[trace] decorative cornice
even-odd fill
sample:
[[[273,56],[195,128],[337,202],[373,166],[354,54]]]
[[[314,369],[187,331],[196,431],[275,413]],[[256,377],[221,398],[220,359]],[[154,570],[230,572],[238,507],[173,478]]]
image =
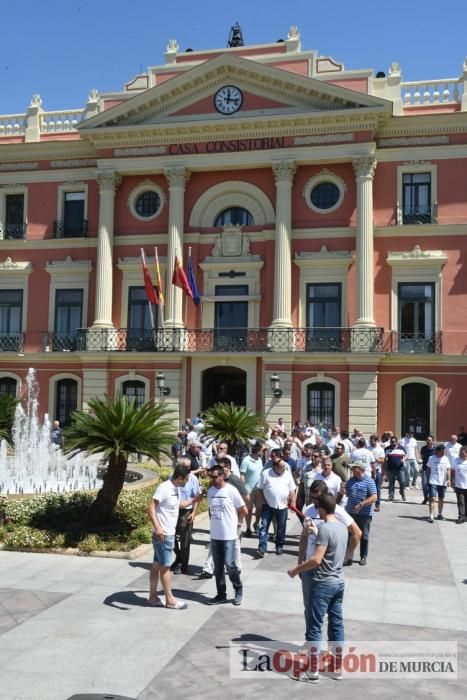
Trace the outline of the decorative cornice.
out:
[[[32,264],[30,261],[24,262],[13,262],[11,257],[6,257],[5,261],[0,264],[0,271],[7,274],[10,273],[15,273],[30,274],[32,271]]]
[[[319,251],[315,252],[302,252],[295,255],[294,263],[300,268],[315,267],[337,267],[335,266],[349,267],[353,261],[353,255],[351,251],[329,251],[325,245],[322,245]]]
[[[448,259],[446,254],[441,250],[429,250],[423,251],[417,243],[411,251],[394,252],[388,251],[387,262],[390,266],[411,265],[415,263],[418,265],[423,263],[436,264],[440,266],[444,265]]]
[[[62,260],[47,261],[45,269],[50,275],[65,274],[69,275],[84,274],[89,274],[92,268],[92,262],[89,260],[73,260],[71,256],[67,256]]]

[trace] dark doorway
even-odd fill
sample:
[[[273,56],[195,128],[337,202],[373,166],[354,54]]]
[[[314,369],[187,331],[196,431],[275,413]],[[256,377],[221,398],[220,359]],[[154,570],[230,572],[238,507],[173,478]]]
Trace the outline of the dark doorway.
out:
[[[416,440],[425,440],[431,430],[430,423],[430,387],[424,384],[415,382],[406,384],[402,387],[402,416],[401,435],[404,435],[409,430],[413,432]]]
[[[238,406],[246,406],[246,372],[238,368],[226,366],[216,366],[204,371],[202,377],[202,409],[203,411],[208,409],[218,402],[232,402]]]
[[[70,379],[63,379],[57,382],[56,387],[55,418],[60,421],[61,428],[70,425],[72,412],[77,410],[78,386],[77,381]]]

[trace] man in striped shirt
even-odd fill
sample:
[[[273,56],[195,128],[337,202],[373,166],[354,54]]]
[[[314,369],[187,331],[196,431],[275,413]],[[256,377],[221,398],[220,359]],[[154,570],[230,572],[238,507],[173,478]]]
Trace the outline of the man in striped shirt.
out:
[[[346,492],[348,500],[346,507],[347,512],[352,516],[360,529],[362,533],[360,544],[360,565],[364,567],[367,563],[369,536],[374,507],[377,497],[377,493],[375,483],[373,479],[365,473],[366,466],[363,462],[357,461],[349,465],[352,469],[352,476],[346,483]]]

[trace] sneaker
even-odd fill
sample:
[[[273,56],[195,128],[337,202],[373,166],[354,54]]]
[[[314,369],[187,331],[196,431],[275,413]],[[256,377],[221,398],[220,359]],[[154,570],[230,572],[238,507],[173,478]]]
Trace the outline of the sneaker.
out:
[[[367,559],[366,557],[362,557],[360,561],[360,566],[366,566],[367,564]]]
[[[227,598],[225,594],[223,595],[217,595],[214,597],[208,600],[207,604],[210,605],[217,605],[225,603],[227,600]]]
[[[405,493],[404,493],[400,495],[402,496],[401,497],[404,502],[406,502],[407,499]]]
[[[352,559],[348,559],[343,562],[343,566],[352,566],[353,562],[353,560]]]
[[[374,512],[380,512],[381,509],[379,505],[377,505],[376,507],[375,505]]]
[[[441,513],[440,512],[437,516],[437,520],[445,520],[445,518],[443,514]]]
[[[334,680],[341,681],[343,678],[343,674],[342,669],[336,669],[331,675],[331,676]]]
[[[244,589],[240,588],[235,592],[235,596],[233,601],[233,605],[237,606],[241,605],[243,596],[243,590]]]
[[[428,522],[429,521],[431,523],[435,522],[434,521],[434,517],[433,514],[430,514]]]
[[[248,528],[247,530],[246,528],[245,534],[244,532],[245,536],[245,537],[250,538],[252,537],[252,532],[250,528]]]
[[[421,505],[427,505],[428,503],[428,499],[424,499],[421,503]]]
[[[462,524],[466,522],[466,518],[461,516],[457,518],[456,523],[457,524]]]
[[[258,549],[255,554],[255,557],[258,558],[264,558],[265,556],[265,552],[262,552],[264,551]]]
[[[204,570],[196,577],[199,579],[211,579],[213,576],[214,575]]]
[[[418,484],[413,484],[413,487],[418,490],[420,490],[420,486],[419,488]]]
[[[314,672],[301,672],[297,675],[291,675],[290,677],[294,680],[300,682],[304,682],[319,683],[319,672],[318,670]]]
[[[394,496],[389,496],[388,499],[388,501],[393,502],[394,500]]]
[[[281,546],[277,546],[276,549],[276,555],[282,555],[283,551],[283,547]]]

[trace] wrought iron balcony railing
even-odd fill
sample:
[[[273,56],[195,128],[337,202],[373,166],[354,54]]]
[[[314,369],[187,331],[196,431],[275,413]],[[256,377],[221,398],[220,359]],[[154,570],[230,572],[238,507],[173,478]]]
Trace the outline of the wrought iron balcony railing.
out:
[[[163,328],[159,330],[138,332],[133,329],[98,329],[78,329],[76,349],[80,351],[109,351],[184,352],[188,353],[215,352],[384,352],[384,332],[382,328],[327,328],[247,329],[243,328],[219,329],[201,329]]]
[[[54,237],[56,238],[87,237],[88,225],[88,221],[86,220],[76,222],[54,221]]]
[[[403,206],[399,204],[397,206],[397,213],[396,220],[397,224],[401,224],[405,225],[412,224],[438,224],[438,205],[436,204],[429,206]]]
[[[0,352],[24,352],[24,333],[0,333]]]
[[[4,224],[0,223],[0,239],[9,240],[17,240],[26,239],[27,235],[27,223],[6,223]]]
[[[387,350],[391,352],[414,354],[433,353],[438,354],[442,353],[442,331],[424,334],[414,333],[400,333],[393,330],[390,334],[390,344]]]
[[[72,334],[52,333],[47,333],[43,335],[42,344],[42,352],[48,352],[52,351],[71,352],[77,350],[77,337],[76,333]]]

